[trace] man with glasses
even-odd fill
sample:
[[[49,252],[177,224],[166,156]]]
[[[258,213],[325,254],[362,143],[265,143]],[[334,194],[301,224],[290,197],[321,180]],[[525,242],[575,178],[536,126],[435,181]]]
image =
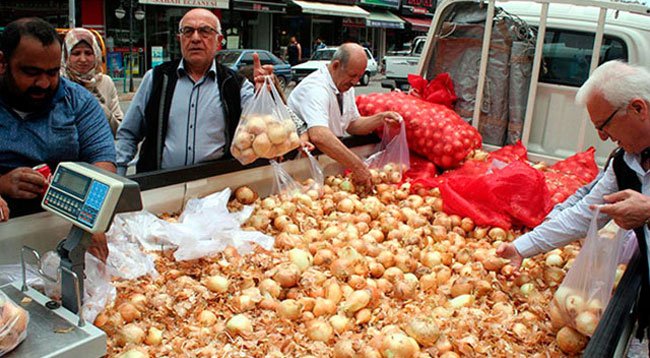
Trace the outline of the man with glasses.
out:
[[[640,334],[644,334],[650,315],[648,303],[650,283],[648,272],[648,245],[650,218],[650,71],[644,67],[631,65],[618,61],[610,61],[597,68],[579,90],[575,101],[586,106],[593,124],[602,140],[609,138],[623,148],[615,154],[611,164],[606,169],[601,179],[594,184],[592,189],[578,202],[511,243],[502,244],[497,251],[498,255],[510,259],[512,265],[519,267],[524,257],[530,257],[565,245],[586,235],[595,207],[600,206],[599,226],[603,227],[611,218],[623,229],[634,230],[637,237],[644,270],[639,311]]]
[[[222,37],[219,19],[207,9],[192,9],[184,15],[179,24],[178,36],[181,46],[182,59],[166,62],[147,72],[116,135],[118,173],[125,174],[128,165],[137,152],[138,144],[142,141],[139,158],[136,167],[137,172],[180,167],[221,158],[229,153],[228,149],[238,123],[243,106],[254,96],[254,86],[242,76],[217,62],[215,58]],[[273,66],[260,66],[259,57],[254,55],[255,81],[259,87],[263,81],[263,76],[272,74]]]

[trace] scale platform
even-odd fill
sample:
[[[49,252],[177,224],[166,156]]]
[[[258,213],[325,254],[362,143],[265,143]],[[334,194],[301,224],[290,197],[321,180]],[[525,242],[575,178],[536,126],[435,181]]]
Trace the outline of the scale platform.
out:
[[[18,305],[29,312],[29,320],[26,339],[12,351],[2,357],[9,358],[23,357],[27,358],[44,357],[69,357],[74,358],[85,357],[103,357],[106,353],[107,338],[104,332],[88,322],[82,327],[78,327],[79,317],[62,306],[56,309],[49,309],[44,304],[51,300],[38,291],[31,288],[26,292],[20,291],[21,282],[17,281],[0,287],[0,290]],[[20,302],[27,296],[33,300],[25,305]]]

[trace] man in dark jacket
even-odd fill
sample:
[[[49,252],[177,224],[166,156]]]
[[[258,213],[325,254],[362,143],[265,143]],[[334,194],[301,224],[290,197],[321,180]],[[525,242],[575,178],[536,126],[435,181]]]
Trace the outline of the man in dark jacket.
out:
[[[180,20],[178,36],[181,44],[182,59],[166,62],[147,72],[116,135],[118,173],[125,174],[127,167],[136,155],[138,144],[142,141],[139,159],[136,166],[137,172],[179,167],[217,159],[229,154],[229,147],[241,114],[242,108],[254,95],[254,85],[230,69],[216,62],[215,57],[222,36],[219,19],[207,9],[192,9]],[[272,75],[272,66],[260,66],[259,59],[255,54],[255,83],[263,83],[263,75]]]

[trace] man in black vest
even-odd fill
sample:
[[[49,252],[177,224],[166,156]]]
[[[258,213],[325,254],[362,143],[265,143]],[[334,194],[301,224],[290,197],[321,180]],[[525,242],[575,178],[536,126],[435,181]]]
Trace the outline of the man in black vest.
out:
[[[650,282],[648,272],[648,244],[650,217],[650,71],[644,67],[631,65],[618,61],[610,61],[597,68],[576,94],[576,102],[586,106],[593,124],[602,140],[610,138],[622,148],[615,155],[611,165],[607,167],[602,177],[582,200],[511,243],[503,244],[497,249],[497,254],[511,260],[511,264],[518,267],[525,256],[529,257],[560,247],[585,236],[592,216],[592,210],[599,205],[601,216],[599,224],[603,225],[612,218],[620,228],[634,230],[638,240],[640,252],[644,268],[642,282],[642,298],[640,302],[640,328],[645,330],[649,316],[648,305]]]
[[[229,155],[229,147],[240,117],[243,105],[254,96],[254,85],[234,71],[216,62],[215,57],[222,37],[219,19],[207,9],[192,9],[180,20],[178,37],[181,45],[182,59],[166,62],[147,72],[116,135],[118,173],[125,174],[128,164],[136,156],[138,144],[142,141],[139,159],[136,166],[137,172],[179,167],[217,159]],[[263,76],[272,74],[273,66],[260,66],[259,58],[255,53],[254,58],[255,83],[259,86],[263,81]]]

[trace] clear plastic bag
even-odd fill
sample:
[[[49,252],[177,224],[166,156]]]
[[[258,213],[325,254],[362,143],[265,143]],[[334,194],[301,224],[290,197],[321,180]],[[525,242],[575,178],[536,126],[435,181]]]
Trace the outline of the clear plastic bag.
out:
[[[322,190],[324,183],[325,177],[322,166],[319,164],[317,159],[305,148],[301,150],[309,160],[309,178],[306,178],[303,182],[303,191],[308,193],[315,190],[319,198],[322,194]]]
[[[299,146],[300,142],[296,127],[288,111],[274,85],[270,77],[266,75],[264,85],[257,90],[249,105],[244,108],[230,148],[232,155],[244,165],[249,164],[259,158],[265,158],[269,159],[278,157]]]
[[[271,160],[270,162],[273,172],[274,177],[273,188],[272,193],[287,197],[291,197],[302,192],[302,188],[300,184],[282,167],[282,165],[274,160]]]
[[[598,228],[599,209],[596,209],[585,241],[573,265],[555,294],[551,304],[551,317],[555,326],[570,326],[586,336],[591,336],[594,332],[600,318],[610,299],[614,282],[619,256],[625,242],[626,230],[619,229],[615,234],[605,231],[599,233]]]
[[[88,322],[93,322],[98,314],[110,303],[116,298],[116,290],[111,281],[114,272],[102,262],[90,253],[85,253],[84,286],[82,310],[82,317]],[[57,300],[61,299],[61,281],[58,273],[58,269],[60,265],[60,257],[55,251],[48,251],[43,255],[42,262],[42,270],[49,276],[58,280],[55,282],[45,281],[45,292],[48,297]]]
[[[26,338],[27,334],[27,328],[29,321],[29,313],[14,302],[2,292],[0,292],[0,356],[3,356],[12,350]]]
[[[365,162],[370,169],[374,169],[380,172],[379,175],[385,175],[387,180],[394,183],[400,182],[404,173],[409,169],[410,163],[410,158],[404,121],[400,121],[399,126],[384,124],[382,141],[377,152],[367,158]]]

